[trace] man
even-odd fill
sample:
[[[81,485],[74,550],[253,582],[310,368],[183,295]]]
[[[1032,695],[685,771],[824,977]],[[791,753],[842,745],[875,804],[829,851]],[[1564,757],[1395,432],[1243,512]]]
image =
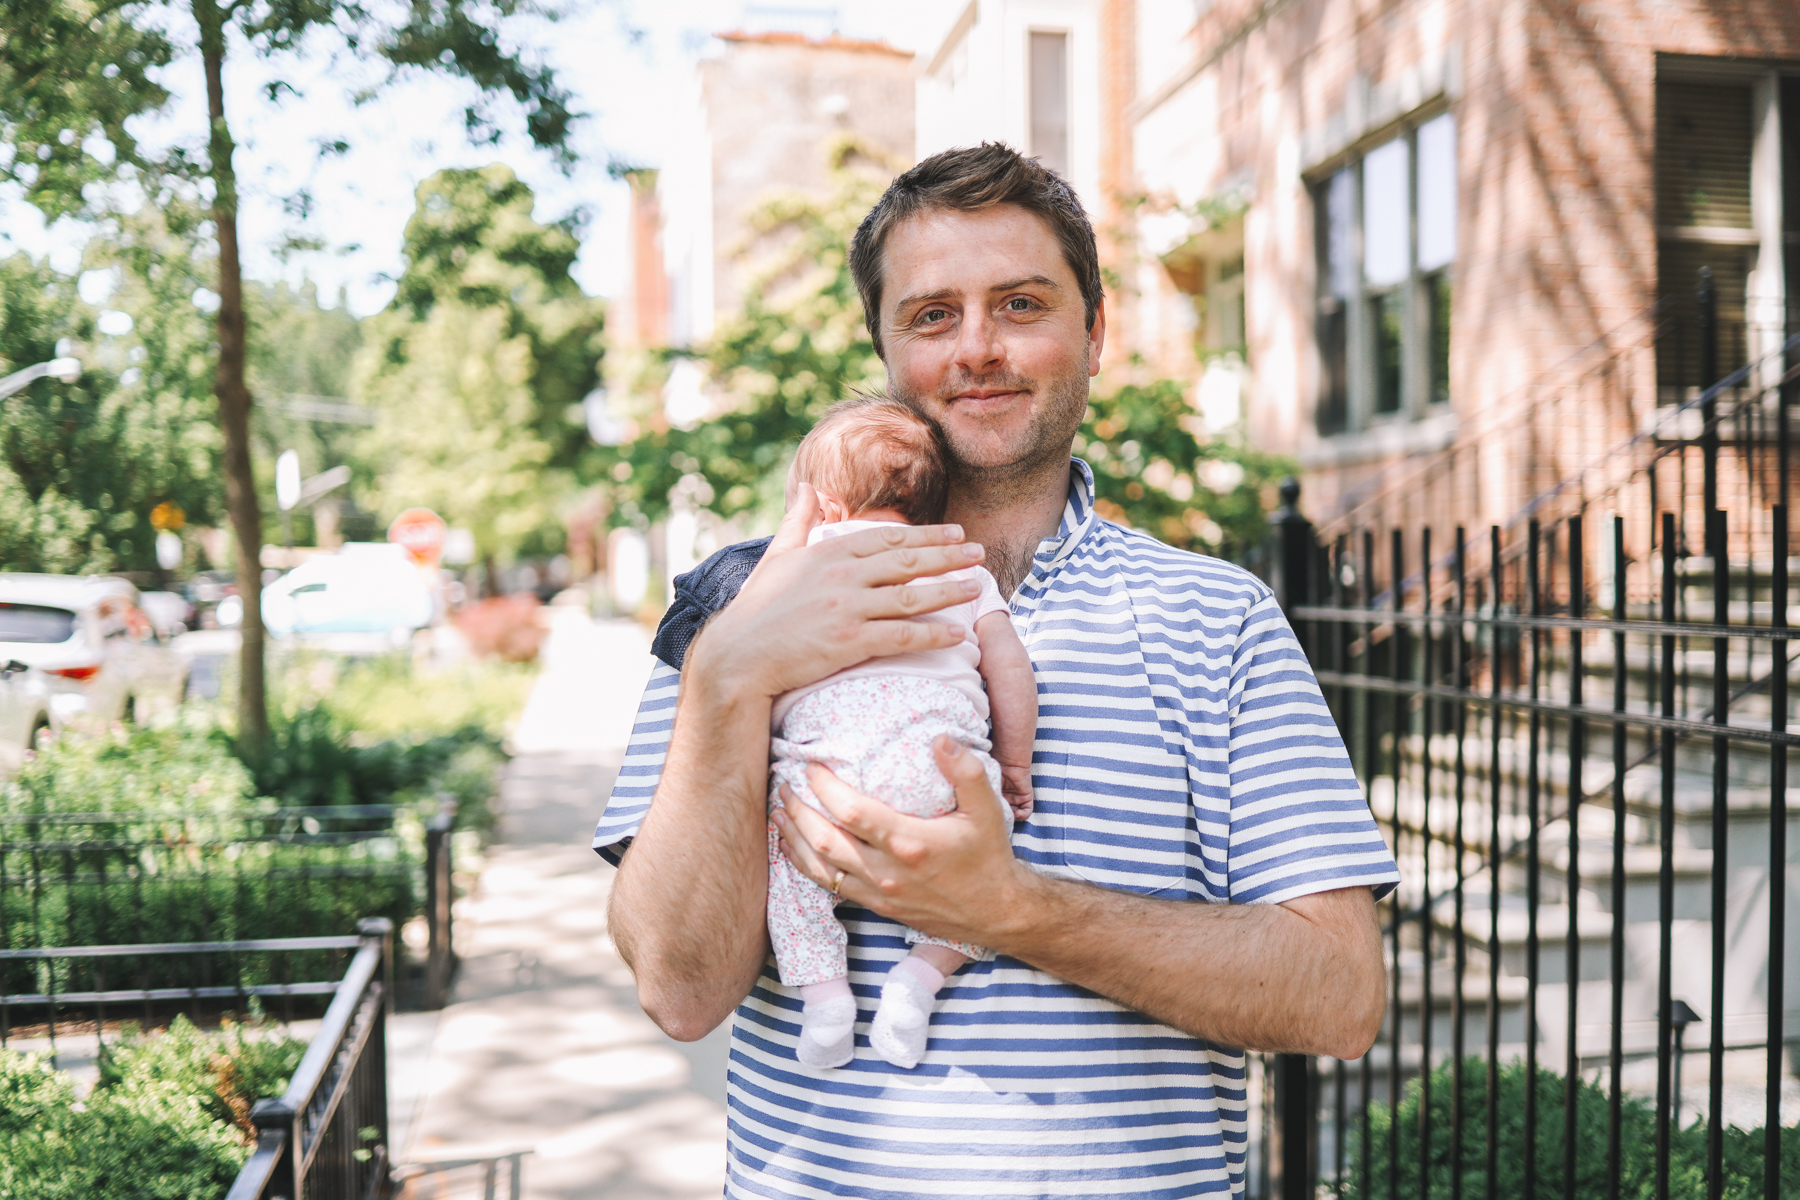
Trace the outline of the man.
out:
[[[1245,572],[1096,518],[1088,468],[1069,456],[1106,331],[1094,236],[1074,194],[1055,174],[997,144],[938,154],[899,177],[857,231],[851,263],[892,391],[943,426],[956,466],[947,527],[880,529],[805,547],[815,508],[804,494],[737,595],[700,596],[700,615],[728,600],[686,649],[666,635],[596,847],[620,863],[609,920],[646,1012],[676,1039],[700,1038],[733,1011],[728,1196],[1184,1196],[1242,1191],[1247,1126],[1243,1048],[1358,1057],[1371,1045],[1384,1011],[1384,970],[1372,898],[1397,878],[1308,666],[1267,588]],[[809,878],[843,895],[853,981],[865,999],[905,949],[900,926],[995,948],[999,958],[962,969],[944,990],[924,1063],[905,1073],[860,1050],[847,1069],[812,1072],[794,1062],[799,1000],[774,978],[764,926],[769,715],[772,697],[873,656],[948,643],[945,627],[905,619],[964,598],[932,576],[983,560],[1012,604],[1039,679],[1040,717],[1033,766],[1037,810],[1008,843],[999,807],[970,754],[944,746],[939,765],[957,790],[958,812],[931,821],[903,817],[815,769],[812,782],[838,824],[795,802],[775,816],[785,852]],[[705,591],[754,548],[732,551],[688,580]]]

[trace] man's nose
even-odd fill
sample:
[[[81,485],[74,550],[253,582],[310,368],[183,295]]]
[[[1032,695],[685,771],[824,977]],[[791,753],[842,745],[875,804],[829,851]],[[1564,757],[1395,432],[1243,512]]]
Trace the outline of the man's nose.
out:
[[[963,320],[955,348],[955,364],[975,377],[987,375],[1004,365],[1006,355],[999,322],[986,309],[976,309]]]

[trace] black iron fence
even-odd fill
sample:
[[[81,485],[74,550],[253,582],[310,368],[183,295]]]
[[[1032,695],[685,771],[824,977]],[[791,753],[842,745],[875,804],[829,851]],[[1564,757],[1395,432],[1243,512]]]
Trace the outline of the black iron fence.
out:
[[[1322,545],[1288,491],[1269,571],[1317,673],[1401,869],[1402,884],[1381,906],[1391,983],[1386,1027],[1373,1050],[1355,1064],[1278,1055],[1258,1064],[1262,1144],[1251,1149],[1254,1193],[1386,1197],[1614,1196],[1646,1185],[1657,1195],[1782,1194],[1782,1089],[1800,1024],[1790,1005],[1788,781],[1792,721],[1790,456],[1798,338],[1667,409],[1642,431],[1541,492],[1510,523],[1481,530],[1336,524]]]
[[[360,946],[284,1095],[256,1103],[250,1116],[258,1132],[257,1146],[225,1200],[373,1200],[391,1193],[387,1095],[386,1020],[393,997],[392,924],[377,917],[360,924]]]

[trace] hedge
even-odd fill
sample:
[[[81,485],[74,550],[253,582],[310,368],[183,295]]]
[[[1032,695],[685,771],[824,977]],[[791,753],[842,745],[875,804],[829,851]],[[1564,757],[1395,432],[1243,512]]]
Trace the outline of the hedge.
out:
[[[1420,1192],[1421,1089],[1417,1080],[1410,1084],[1399,1107],[1398,1154],[1390,1155],[1391,1108],[1379,1103],[1369,1106],[1368,1186],[1365,1191],[1361,1126],[1353,1120],[1345,1132],[1348,1150],[1344,1196],[1353,1200],[1450,1198],[1453,1170],[1461,1169],[1464,1197],[1485,1196],[1488,1122],[1486,1062],[1472,1057],[1463,1063],[1463,1140],[1460,1167],[1454,1162],[1451,1117],[1454,1090],[1450,1062],[1432,1071],[1427,1192]],[[1581,1079],[1576,1092],[1576,1172],[1574,1196],[1590,1200],[1654,1200],[1655,1118],[1653,1106],[1639,1097],[1625,1096],[1622,1103],[1620,1188],[1616,1194],[1607,1191],[1609,1096],[1604,1089]],[[1497,1196],[1522,1196],[1528,1159],[1524,1123],[1526,1072],[1522,1062],[1503,1064],[1498,1075]],[[1564,1076],[1540,1069],[1536,1077],[1538,1121],[1535,1151],[1539,1196],[1563,1196]],[[1723,1196],[1728,1200],[1761,1200],[1763,1192],[1764,1142],[1763,1130],[1725,1129]],[[1706,1129],[1704,1117],[1670,1133],[1670,1197],[1705,1197]],[[1800,1126],[1781,1130],[1782,1195],[1800,1197]],[[1398,1168],[1395,1188],[1390,1192],[1390,1163]]]
[[[53,1069],[41,1056],[0,1050],[0,1200],[213,1200],[225,1194],[253,1148],[254,1134],[246,1116],[255,1099],[280,1095],[304,1053],[305,1044],[285,1035],[228,1023],[216,1032],[203,1032],[179,1017],[165,1033],[129,1036],[104,1052],[95,1089],[83,1101],[69,1076]]]

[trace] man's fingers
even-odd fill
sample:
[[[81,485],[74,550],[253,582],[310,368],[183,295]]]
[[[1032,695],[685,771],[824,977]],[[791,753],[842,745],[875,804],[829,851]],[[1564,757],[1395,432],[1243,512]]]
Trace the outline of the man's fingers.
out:
[[[785,783],[781,788],[782,807],[772,815],[781,838],[782,847],[787,856],[801,872],[816,882],[824,882],[828,887],[830,877],[836,870],[827,865],[802,826],[802,816],[818,817],[815,813],[797,798]],[[819,824],[829,826],[820,817]]]
[[[887,846],[893,827],[896,814],[886,806],[859,793],[839,779],[827,768],[816,763],[808,767],[807,777],[815,795],[842,829],[857,840],[879,849]]]
[[[934,756],[941,772],[954,789],[958,810],[983,821],[992,819],[1000,804],[982,765],[968,749],[947,736],[941,735],[933,743]]]
[[[882,523],[879,527],[856,532],[836,540],[847,550],[859,557],[869,557],[890,551],[919,547],[956,545],[962,542],[964,531],[960,525],[929,525],[917,526],[894,523]]]
[[[921,532],[913,527],[886,524],[880,528],[832,539],[827,544],[855,565],[846,578],[866,586],[903,584],[917,578],[930,577],[980,564],[985,560],[985,548],[973,543],[910,540],[909,535]]]

